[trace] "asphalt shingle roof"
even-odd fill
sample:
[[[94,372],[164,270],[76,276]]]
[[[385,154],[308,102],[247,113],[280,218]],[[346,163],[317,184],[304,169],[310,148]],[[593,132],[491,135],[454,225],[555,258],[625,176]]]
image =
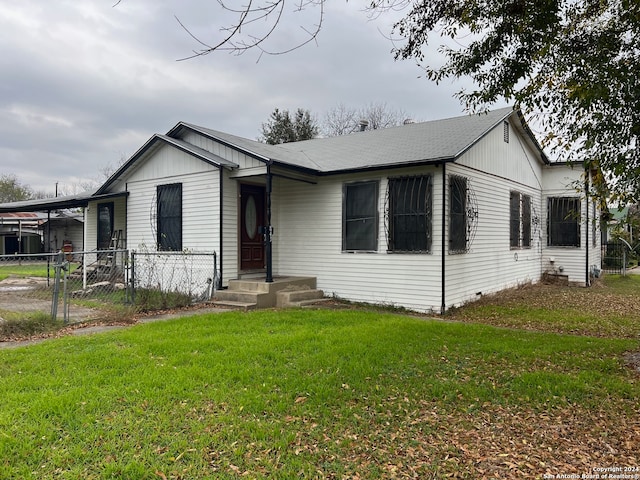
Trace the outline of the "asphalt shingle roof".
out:
[[[277,145],[271,145],[198,126],[190,124],[183,124],[193,129],[245,151],[274,162],[308,169],[322,173],[333,173],[342,171],[411,164],[444,160],[453,160],[463,153],[493,128],[514,112],[511,106],[486,113],[461,116],[447,119],[403,125],[398,127],[354,133],[349,135],[327,138],[323,138]]]

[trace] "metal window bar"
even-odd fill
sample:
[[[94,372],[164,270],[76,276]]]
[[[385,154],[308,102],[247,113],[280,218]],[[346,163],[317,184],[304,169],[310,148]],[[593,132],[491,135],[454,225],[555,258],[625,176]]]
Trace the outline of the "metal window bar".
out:
[[[548,199],[547,232],[547,242],[549,246],[565,246],[580,247],[580,202],[579,198],[573,197],[551,197]]]
[[[519,192],[511,191],[510,194],[510,247],[515,248],[520,247],[521,243],[520,231],[521,223],[521,196]]]
[[[528,195],[522,195],[522,247],[527,248],[531,248],[532,238],[532,198]]]
[[[157,186],[157,244],[159,250],[168,251],[178,251],[182,250],[182,184],[171,184]]]
[[[430,175],[420,176],[389,178],[386,199],[385,231],[387,236],[387,246],[389,251],[400,252],[430,252],[432,243],[432,179]]]

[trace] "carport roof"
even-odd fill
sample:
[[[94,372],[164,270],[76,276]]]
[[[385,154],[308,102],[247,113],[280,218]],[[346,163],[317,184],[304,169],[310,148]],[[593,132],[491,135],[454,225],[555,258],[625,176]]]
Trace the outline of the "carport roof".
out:
[[[82,207],[86,207],[89,201],[106,199],[124,195],[127,195],[127,192],[121,192],[112,194],[95,195],[90,191],[75,195],[31,200],[0,204],[0,213],[21,212],[27,212],[48,211]]]

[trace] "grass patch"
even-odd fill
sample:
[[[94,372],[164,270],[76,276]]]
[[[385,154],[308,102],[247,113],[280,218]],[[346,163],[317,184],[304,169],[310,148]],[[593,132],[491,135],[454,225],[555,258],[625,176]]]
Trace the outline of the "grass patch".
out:
[[[586,472],[587,465],[626,465],[637,459],[640,391],[636,376],[622,364],[621,354],[639,346],[636,340],[581,337],[508,330],[481,325],[433,321],[370,311],[287,310],[202,315],[171,321],[134,326],[126,330],[84,338],[68,337],[21,349],[0,352],[0,474],[1,478],[132,479],[173,478],[397,478],[407,476],[418,478],[540,476],[545,473]]]
[[[135,292],[135,307],[137,311],[144,312],[180,308],[188,306],[192,304],[192,298],[187,294],[176,291],[171,291],[167,292],[157,289],[151,289],[137,288]]]
[[[0,265],[0,281],[12,276],[25,277],[47,277],[47,263],[36,263],[28,262],[30,263],[5,265]],[[54,274],[54,268],[52,263],[49,267],[49,274],[52,278]]]
[[[0,322],[0,340],[5,341],[11,339],[20,339],[42,334],[56,331],[64,326],[62,320],[53,321],[50,314],[46,312],[14,312],[0,311],[0,318],[3,318]]]

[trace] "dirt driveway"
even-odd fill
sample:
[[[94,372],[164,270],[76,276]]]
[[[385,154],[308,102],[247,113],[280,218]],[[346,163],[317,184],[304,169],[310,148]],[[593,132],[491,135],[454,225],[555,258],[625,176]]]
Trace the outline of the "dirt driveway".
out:
[[[38,290],[46,291],[47,287],[47,279],[40,277],[11,277],[11,276],[0,282],[0,319],[3,311],[14,312],[51,312],[51,296],[35,296],[34,292]],[[75,305],[70,305],[69,312],[69,322],[74,323],[91,319],[95,317],[98,313],[96,310]],[[63,319],[63,307],[61,302],[58,308],[58,315],[59,319]]]

